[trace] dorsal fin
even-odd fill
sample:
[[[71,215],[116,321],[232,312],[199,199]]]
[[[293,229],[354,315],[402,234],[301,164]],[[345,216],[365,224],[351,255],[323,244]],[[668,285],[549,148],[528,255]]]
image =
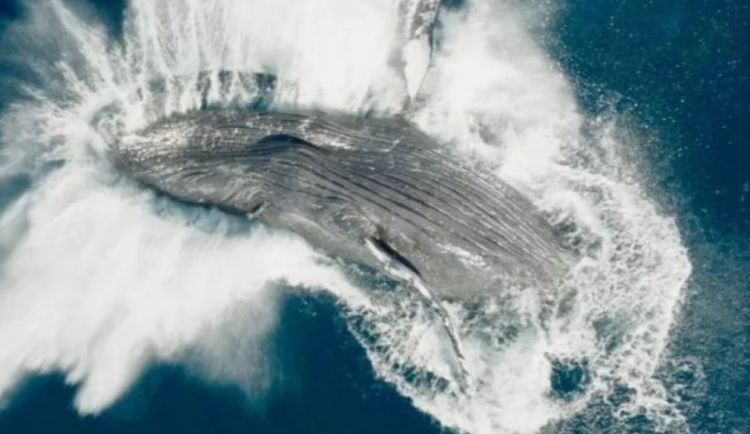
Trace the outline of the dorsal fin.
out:
[[[293,153],[305,150],[312,151],[318,153],[322,153],[328,150],[315,144],[307,141],[297,136],[289,134],[280,133],[278,134],[272,134],[265,136],[250,144],[245,148],[240,151],[241,154],[250,157],[261,157],[292,152]]]
[[[301,138],[293,135],[280,133],[278,134],[272,134],[264,137],[259,140],[253,145],[253,149],[274,151],[275,150],[280,152],[300,147],[309,147],[317,149],[321,149],[320,147]]]

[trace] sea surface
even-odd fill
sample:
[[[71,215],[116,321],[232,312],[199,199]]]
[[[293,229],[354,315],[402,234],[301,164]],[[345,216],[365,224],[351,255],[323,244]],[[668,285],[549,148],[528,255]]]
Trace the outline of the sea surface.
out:
[[[399,112],[405,85],[390,61],[398,12],[390,0],[0,0],[0,434],[51,433],[497,433],[504,434],[653,433],[750,434],[750,2],[734,0],[598,0],[444,0],[432,64],[411,119],[439,142],[488,167],[534,200],[582,259],[558,287],[509,294],[481,303],[451,303],[474,382],[465,394],[457,391],[440,331],[425,308],[396,283],[346,264],[332,263],[292,234],[280,233],[238,217],[173,203],[121,180],[106,160],[106,150],[116,138],[169,114],[209,107],[318,107],[374,116]]]

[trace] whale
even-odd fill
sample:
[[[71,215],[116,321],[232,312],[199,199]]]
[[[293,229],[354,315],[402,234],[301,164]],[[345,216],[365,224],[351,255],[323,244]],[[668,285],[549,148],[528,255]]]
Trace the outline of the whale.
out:
[[[139,183],[180,201],[211,206],[250,215],[268,226],[292,231],[328,254],[394,274],[387,267],[418,277],[436,297],[461,298],[496,293],[505,289],[549,285],[567,271],[570,255],[559,235],[526,196],[491,174],[471,166],[403,119],[379,119],[327,113],[268,113],[229,111],[202,111],[161,119],[143,130],[123,136],[112,148],[110,156],[119,171]]]
[[[124,135],[111,148],[109,157],[118,171],[131,180],[181,202],[212,207],[247,215],[270,227],[295,233],[321,252],[344,261],[365,265],[410,287],[438,314],[460,362],[464,353],[443,301],[475,299],[520,290],[543,290],[566,274],[573,257],[556,231],[527,197],[486,169],[472,165],[401,117],[382,118],[320,112],[267,112],[216,110],[174,115],[155,122],[144,129]]]

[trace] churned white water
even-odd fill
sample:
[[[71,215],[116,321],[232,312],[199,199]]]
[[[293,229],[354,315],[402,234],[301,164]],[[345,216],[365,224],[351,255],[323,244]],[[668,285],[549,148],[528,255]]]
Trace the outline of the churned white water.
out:
[[[200,107],[205,102],[219,106],[251,103],[264,89],[246,78],[258,73],[275,75],[274,103],[283,107],[313,107],[388,115],[399,111],[407,88],[392,59],[397,46],[398,6],[394,0],[131,0],[126,10],[123,36],[116,38],[79,2],[33,1],[25,21],[12,25],[2,37],[3,57],[17,68],[14,85],[24,94],[2,113],[1,183],[29,175],[33,185],[0,214],[0,397],[11,400],[14,386],[29,373],[62,372],[71,384],[80,385],[75,404],[80,413],[99,413],[124,394],[145,368],[159,362],[181,363],[187,350],[201,348],[206,379],[237,383],[250,393],[262,394],[271,370],[262,356],[276,321],[279,284],[328,291],[342,300],[353,333],[364,346],[377,373],[443,425],[472,433],[532,433],[624,388],[630,392],[614,409],[618,418],[642,413],[664,428],[681,429],[682,420],[656,376],[691,268],[673,218],[663,214],[639,182],[639,167],[626,157],[612,118],[593,118],[576,107],[574,88],[534,39],[533,24],[545,11],[527,9],[513,1],[474,0],[457,10],[443,11],[438,48],[418,99],[408,116],[435,138],[496,171],[498,175],[531,197],[582,256],[560,286],[503,295],[480,303],[449,303],[465,352],[469,381],[463,393],[452,381],[450,347],[428,310],[406,292],[367,291],[295,235],[275,232],[214,211],[184,210],[120,180],[105,161],[106,148],[119,134],[142,127],[163,116]],[[550,385],[559,363],[582,367],[586,377],[575,391],[563,396]],[[242,358],[228,350],[242,341]]]

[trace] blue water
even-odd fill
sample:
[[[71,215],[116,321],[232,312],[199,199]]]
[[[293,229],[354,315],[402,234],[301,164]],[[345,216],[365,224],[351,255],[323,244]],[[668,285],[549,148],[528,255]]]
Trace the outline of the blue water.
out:
[[[683,315],[672,334],[673,357],[696,357],[707,367],[705,391],[690,374],[674,374],[673,384],[686,387],[682,394],[692,430],[698,433],[750,433],[750,192],[750,3],[732,0],[657,2],[634,1],[568,2],[550,37],[554,52],[577,83],[580,100],[595,113],[613,102],[618,111],[633,114],[633,128],[650,139],[641,144],[656,176],[651,182],[654,188],[669,192],[674,201],[662,205],[676,212],[682,235],[687,243],[694,269],[687,291],[688,297]],[[607,427],[588,420],[584,433],[594,424],[591,432],[609,432]]]
[[[695,371],[664,368],[664,382],[682,398],[680,405],[693,433],[750,433],[750,121],[750,3],[730,0],[702,0],[659,2],[640,0],[568,1],[559,1],[559,10],[540,38],[574,84],[582,106],[592,114],[612,110],[625,114],[622,126],[643,138],[635,145],[649,167],[647,185],[662,198],[662,209],[676,216],[694,268],[681,318],[673,331],[669,358],[700,361],[705,368],[705,382],[692,377]],[[275,330],[269,355],[283,374],[284,381],[277,382],[262,403],[248,403],[237,389],[212,387],[195,379],[178,366],[158,366],[145,374],[136,387],[113,407],[97,417],[80,417],[71,406],[74,390],[56,375],[28,380],[10,406],[0,414],[0,433],[414,433],[444,432],[440,425],[416,409],[390,385],[377,379],[361,347],[350,334],[333,299],[290,293],[283,304],[280,324]],[[611,415],[612,402],[601,401],[572,419],[547,427],[547,433],[637,433],[653,431],[645,415],[621,421]],[[557,368],[551,382],[561,397],[575,392],[586,383],[585,364]],[[121,32],[124,1],[90,0],[114,36]],[[22,2],[0,0],[0,28],[24,15]],[[12,97],[12,89],[0,96],[0,106]],[[21,180],[2,195],[25,188]],[[619,394],[625,399],[629,391],[623,389]]]
[[[646,130],[655,143],[648,148],[649,164],[659,168],[659,182],[664,189],[674,192],[681,210],[682,225],[689,232],[698,228],[722,233],[739,232],[747,235],[750,230],[750,201],[746,189],[750,157],[748,116],[750,88],[750,5],[746,1],[687,1],[665,2],[628,1],[601,1],[594,6],[582,1],[572,1],[563,6],[561,18],[554,26],[551,36],[555,54],[577,83],[581,100],[591,110],[596,111],[603,100],[615,97],[617,111],[633,113],[638,128]]]
[[[416,410],[389,385],[375,379],[370,364],[358,343],[351,338],[331,299],[289,295],[282,309],[281,321],[272,338],[270,356],[283,379],[278,386],[281,390],[272,390],[261,404],[249,404],[243,394],[233,388],[210,388],[175,366],[160,366],[147,373],[132,392],[99,417],[80,417],[70,404],[75,390],[65,386],[62,378],[52,376],[31,380],[11,407],[0,418],[0,433],[317,433],[416,433],[441,432],[434,421]]]

